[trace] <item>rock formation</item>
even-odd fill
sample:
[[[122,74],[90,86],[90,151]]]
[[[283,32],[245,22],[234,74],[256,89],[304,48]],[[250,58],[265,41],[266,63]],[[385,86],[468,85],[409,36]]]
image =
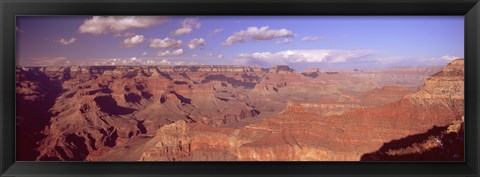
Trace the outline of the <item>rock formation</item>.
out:
[[[267,69],[251,66],[100,66],[17,68],[17,123],[18,137],[27,139],[33,137],[33,141],[17,141],[17,146],[23,155],[16,160],[28,160],[111,161],[125,160],[158,161],[207,161],[296,160],[362,160],[362,155],[378,151],[386,142],[425,132],[434,126],[445,126],[463,117],[463,59],[454,61],[435,75],[432,68],[401,69],[381,69],[380,73],[395,77],[397,81],[358,76],[358,73],[339,72],[334,74],[311,69],[301,74],[286,66],[278,66]],[[428,78],[423,85],[409,74]]]

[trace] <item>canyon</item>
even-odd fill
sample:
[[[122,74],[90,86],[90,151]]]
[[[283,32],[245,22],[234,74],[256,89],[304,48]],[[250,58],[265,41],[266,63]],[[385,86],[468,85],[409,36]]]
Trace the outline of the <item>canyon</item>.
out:
[[[275,66],[267,69],[254,66],[210,65],[186,66],[114,66],[16,67],[17,130],[17,160],[22,161],[321,161],[434,160],[441,156],[440,160],[463,160],[464,72],[464,59],[456,59],[446,66],[410,67],[399,67],[378,69],[325,71],[313,68],[302,72],[296,71],[286,66]]]

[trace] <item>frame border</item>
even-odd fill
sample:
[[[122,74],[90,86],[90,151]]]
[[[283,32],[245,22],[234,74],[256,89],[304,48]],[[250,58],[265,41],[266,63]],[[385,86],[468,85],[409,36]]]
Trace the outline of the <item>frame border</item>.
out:
[[[295,176],[424,176],[428,175],[443,176],[479,176],[480,163],[479,130],[480,125],[478,119],[480,97],[479,92],[480,65],[478,61],[480,57],[480,5],[479,0],[326,0],[231,0],[227,2],[220,0],[205,0],[201,1],[189,0],[104,0],[100,1],[88,0],[0,0],[0,40],[0,52],[1,56],[0,67],[0,176],[200,176]],[[465,19],[465,106],[465,144],[465,162],[320,162],[140,162],[15,162],[15,21],[16,15],[464,15]]]

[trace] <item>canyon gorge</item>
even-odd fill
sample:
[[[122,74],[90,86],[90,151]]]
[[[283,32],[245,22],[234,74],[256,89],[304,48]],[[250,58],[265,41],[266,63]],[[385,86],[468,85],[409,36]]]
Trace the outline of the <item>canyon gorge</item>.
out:
[[[17,160],[22,161],[371,161],[394,160],[463,160],[464,90],[464,59],[457,59],[444,66],[424,66],[371,69],[323,70],[312,68],[305,71],[296,71],[286,66],[275,66],[267,69],[254,66],[212,65],[184,66],[114,66],[16,67]]]

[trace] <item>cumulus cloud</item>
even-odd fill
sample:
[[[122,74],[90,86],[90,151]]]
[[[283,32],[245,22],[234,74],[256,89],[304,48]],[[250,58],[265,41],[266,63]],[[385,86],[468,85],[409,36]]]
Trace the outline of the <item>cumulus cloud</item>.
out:
[[[62,45],[69,45],[74,43],[77,39],[73,37],[69,39],[60,38],[62,39],[54,41],[55,42]]]
[[[157,63],[153,60],[146,60],[146,62],[144,62],[148,65],[151,65]]]
[[[95,16],[90,19],[84,21],[82,25],[78,29],[80,33],[89,33],[95,35],[104,34],[110,32],[119,32],[130,29],[137,28],[145,28],[165,22],[167,19],[166,17],[158,16]]]
[[[304,37],[303,36],[302,41],[316,41],[324,39],[324,37],[316,36],[306,36],[308,37]]]
[[[143,35],[134,35],[134,36],[126,38],[122,43],[122,47],[127,48],[134,47],[143,42],[145,38],[144,37]]]
[[[216,28],[218,29],[211,30],[208,35],[209,36],[215,35],[215,34],[223,32],[223,29],[221,28]]]
[[[111,58],[97,59],[97,61],[93,63],[93,65],[100,66],[113,65],[111,66],[124,65],[153,65],[158,63],[156,60],[152,59],[140,58],[136,57],[133,57],[129,58]]]
[[[443,55],[445,56],[441,56],[440,59],[447,60],[448,61],[452,61],[456,59],[463,58],[463,57],[454,56],[450,55]]]
[[[179,55],[183,54],[183,49],[179,49],[174,51],[171,53],[174,55]]]
[[[172,63],[175,65],[184,65],[187,63],[184,61],[176,61]]]
[[[161,52],[158,52],[157,56],[163,57],[172,56],[178,56],[183,54],[183,52],[184,54],[183,49],[179,49],[177,50],[172,51],[168,50],[163,52],[159,51]]]
[[[179,28],[181,29],[177,29],[173,34],[175,36],[187,34],[191,33],[192,29],[190,28]]]
[[[188,46],[190,49],[194,49],[198,47],[206,45],[205,44],[205,40],[202,38],[195,38],[191,40],[190,40],[188,44]]]
[[[98,66],[111,65],[120,65],[124,64],[123,65],[128,63],[126,59],[120,59],[114,58],[110,58],[108,59],[104,59],[100,61],[94,63],[94,65]]]
[[[144,52],[143,51],[142,56],[144,56],[148,55],[148,52]]]
[[[214,56],[214,54],[212,53],[206,53],[205,56],[210,57]]]
[[[211,32],[214,33],[219,33],[223,31],[223,29],[219,28],[215,29]]]
[[[161,64],[166,65],[170,65],[172,62],[167,59],[163,59],[158,63]]]
[[[210,52],[206,53],[204,53],[205,58],[206,57],[213,58],[222,58],[226,57],[222,54],[218,54]],[[197,56],[196,54],[195,58]]]
[[[336,63],[347,62],[347,60],[355,59],[364,57],[372,55],[378,52],[371,50],[344,50],[322,49],[316,50],[289,50],[272,53],[273,52],[257,52],[250,54],[240,54],[235,58],[236,62],[243,64],[257,64],[265,66],[277,65],[281,64],[300,63],[322,63],[326,62],[331,63]]]
[[[197,29],[201,27],[201,23],[198,22],[198,18],[186,18],[182,23],[181,27],[173,32],[173,35],[176,36],[188,34],[192,32],[193,28],[195,28]]]
[[[150,44],[150,48],[155,48],[172,49],[177,48],[181,47],[181,46],[183,42],[180,40],[173,39],[168,37],[167,37],[163,39],[152,39]]]
[[[285,37],[293,37],[294,33],[291,31],[284,28],[280,29],[271,29],[270,30],[268,26],[264,26],[259,28],[257,27],[249,27],[245,30],[239,31],[240,32],[235,32],[233,35],[229,36],[223,44],[224,45],[228,46],[236,43],[245,42],[249,40],[251,41],[268,40]]]
[[[289,38],[285,38],[285,39],[281,41],[278,41],[274,44],[281,45],[287,44],[292,42],[293,41]]]

